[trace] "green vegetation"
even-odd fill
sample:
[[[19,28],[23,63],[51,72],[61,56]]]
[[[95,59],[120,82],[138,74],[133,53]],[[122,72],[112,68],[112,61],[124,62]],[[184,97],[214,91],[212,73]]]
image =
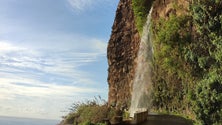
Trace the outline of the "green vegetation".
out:
[[[201,1],[195,1],[192,7],[193,20],[196,27],[197,34],[198,36],[196,40],[198,43],[199,47],[195,47],[195,49],[203,50],[196,54],[197,59],[196,63],[199,67],[199,69],[203,72],[202,76],[198,82],[193,100],[195,104],[195,112],[198,118],[202,124],[213,124],[218,125],[222,123],[222,65],[222,35],[222,2],[218,0],[203,0]],[[193,53],[195,52],[197,51],[193,51]]]
[[[105,101],[99,97],[92,100],[88,100],[84,102],[80,102],[74,103],[73,104],[70,109],[70,113],[66,116],[65,116],[63,121],[62,121],[61,125],[69,124],[76,125],[76,124],[83,125],[105,125],[105,120],[109,120],[111,122],[117,122],[119,118],[123,118],[124,119],[129,118],[129,113],[124,111],[124,107],[120,105],[113,107],[109,107],[106,101]]]
[[[136,25],[138,30],[141,36],[143,30],[143,26],[145,23],[147,18],[146,18],[152,5],[152,0],[132,0],[132,5],[134,13],[134,14],[136,21]]]
[[[189,108],[189,103],[188,94],[194,78],[191,77],[192,71],[190,67],[186,62],[185,56],[190,43],[191,43],[191,32],[189,32],[190,29],[191,17],[186,15],[182,16],[170,15],[169,19],[165,20],[161,19],[153,26],[155,37],[154,44],[153,42],[154,48],[154,60],[153,65],[154,73],[153,78],[154,86],[153,84],[154,90],[154,99],[153,103],[155,108],[171,112],[178,112],[178,111],[182,112]]]
[[[103,122],[104,118],[112,117],[110,112],[111,112],[109,108],[108,107],[106,102],[100,98],[99,99],[95,98],[94,100],[89,100],[85,102],[82,102],[74,103],[70,109],[71,112],[66,116],[65,115],[63,124],[70,124],[77,125],[75,124],[86,125],[105,125]]]
[[[195,112],[197,116],[197,117],[201,122],[202,124],[211,125],[213,124],[218,125],[221,123],[222,123],[222,84],[222,77],[217,74],[219,73],[213,72],[212,72],[207,76],[197,85],[196,96],[194,101],[196,105]]]
[[[154,102],[153,100],[154,108],[158,111],[165,111],[173,113],[190,115],[200,123],[198,124],[209,125],[218,125],[222,123],[222,35],[222,2],[218,0],[197,0],[192,3],[190,7],[190,13],[179,16],[175,14],[171,14],[168,18],[161,19],[153,21],[153,25],[152,28],[154,36],[154,53],[153,72]]]

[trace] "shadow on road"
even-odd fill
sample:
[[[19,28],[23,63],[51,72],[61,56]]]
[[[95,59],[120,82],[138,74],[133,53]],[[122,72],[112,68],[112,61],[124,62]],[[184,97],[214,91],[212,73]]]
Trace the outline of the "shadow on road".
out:
[[[170,115],[149,115],[148,118],[148,120],[140,125],[193,125],[193,122],[190,120],[188,120],[182,117]]]

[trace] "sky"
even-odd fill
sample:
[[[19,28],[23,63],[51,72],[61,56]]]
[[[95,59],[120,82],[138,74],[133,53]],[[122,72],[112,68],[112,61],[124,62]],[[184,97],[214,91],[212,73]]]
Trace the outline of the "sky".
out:
[[[68,109],[73,102],[83,101],[87,99],[91,99],[98,95],[107,100],[108,87],[107,80],[107,71],[108,67],[106,55],[107,45],[111,32],[111,28],[113,23],[118,2],[118,0],[0,0],[0,116],[8,116],[36,118],[51,119],[59,119],[64,115],[68,113]]]

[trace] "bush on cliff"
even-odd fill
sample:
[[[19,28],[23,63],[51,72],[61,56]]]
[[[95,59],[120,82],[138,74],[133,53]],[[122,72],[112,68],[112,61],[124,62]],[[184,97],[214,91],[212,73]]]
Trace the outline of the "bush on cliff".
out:
[[[147,18],[146,18],[152,5],[152,1],[154,0],[132,0],[132,5],[134,13],[134,14],[136,21],[135,20],[137,28],[141,36],[143,29],[143,27],[145,23]]]
[[[195,107],[195,112],[197,116],[197,118],[201,120],[202,124],[207,125],[211,125],[215,124],[216,125],[222,123],[222,77],[218,75],[222,73],[219,73],[213,72],[198,84],[197,86],[195,102],[196,108]]]
[[[184,56],[191,41],[190,23],[191,19],[189,16],[182,16],[170,15],[169,19],[161,19],[158,21],[153,23],[153,30],[155,39],[153,43],[154,47],[154,59],[153,68],[154,70],[153,75],[154,99],[153,103],[155,108],[165,110],[171,112],[176,112],[184,110],[189,107],[188,101],[188,90],[191,91],[189,87],[192,79],[190,66],[186,64],[186,61]]]
[[[152,28],[154,36],[154,69],[153,81],[154,91],[154,107],[158,110],[164,110],[170,112],[175,112],[181,114],[193,114],[202,125],[218,125],[222,124],[222,35],[222,1],[216,0],[199,0],[197,1],[193,1],[190,8],[190,14],[182,16],[175,15],[171,15],[167,18],[156,20],[155,21]]]
[[[109,116],[109,109],[106,102],[100,98],[99,99],[95,98],[94,100],[89,100],[84,102],[80,102],[74,103],[70,109],[71,112],[66,116],[64,118],[63,124],[70,124],[91,125],[103,125],[102,121],[103,123],[104,118],[108,118]]]
[[[193,100],[195,104],[195,112],[198,118],[204,125],[213,124],[217,125],[222,124],[222,50],[222,35],[221,37],[222,31],[222,1],[218,0],[203,0],[199,1],[194,1],[193,5],[191,6],[192,10],[193,20],[196,31],[198,36],[196,40],[196,44],[197,44],[194,48],[192,53],[196,53],[196,61],[194,60],[191,62],[196,64],[203,73],[202,77],[198,83],[195,94]]]

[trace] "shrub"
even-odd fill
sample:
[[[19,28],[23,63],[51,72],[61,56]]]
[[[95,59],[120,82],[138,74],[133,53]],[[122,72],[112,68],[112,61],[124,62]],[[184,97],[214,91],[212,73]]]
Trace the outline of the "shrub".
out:
[[[193,2],[191,6],[191,16],[182,16],[170,15],[169,19],[161,19],[153,23],[154,44],[154,73],[153,77],[154,85],[154,106],[158,109],[163,109],[170,112],[176,112],[183,113],[187,109],[191,111],[194,109],[194,114],[201,123],[201,124],[206,125],[213,124],[218,125],[222,123],[222,46],[222,6],[222,1],[216,0],[199,0]]]
[[[136,21],[136,25],[138,30],[141,36],[143,28],[143,27],[147,19],[147,16],[152,5],[152,1],[154,0],[132,0],[132,5],[134,13],[134,14]]]
[[[191,71],[190,65],[188,65],[185,59],[185,53],[187,53],[187,49],[191,41],[190,23],[191,21],[191,17],[186,15],[182,16],[170,15],[168,19],[161,19],[156,22],[153,22],[153,28],[152,26],[154,37],[153,44],[154,48],[153,76],[154,98],[153,103],[155,108],[159,109],[163,109],[170,112],[176,112],[181,111],[188,107],[189,100],[187,99],[188,91],[191,86],[189,86],[192,80]],[[181,105],[182,102],[185,105]]]
[[[194,98],[193,100],[195,105],[195,112],[197,117],[204,125],[213,124],[218,125],[222,123],[222,78],[221,74],[222,68],[222,43],[221,45],[222,39],[221,35],[222,33],[222,2],[218,0],[203,0],[199,1],[194,1],[191,7],[192,8],[193,22],[197,33],[196,46],[193,45],[194,49],[193,48],[193,53],[197,53],[195,55],[196,60],[191,61],[202,70],[202,74],[199,78],[198,86],[197,86]]]
[[[197,114],[197,118],[205,125],[210,125],[222,123],[222,77],[218,74],[222,74],[220,73],[215,72],[211,73],[204,79],[198,84],[196,92],[196,96],[195,100],[196,104],[195,113]]]
[[[88,100],[84,102],[80,102],[74,103],[70,109],[71,112],[64,118],[64,123],[67,124],[75,124],[77,123],[81,125],[94,125],[94,124],[98,125],[102,125],[103,120],[109,116],[109,110],[108,106],[106,102],[100,98],[99,99],[95,98],[94,100]]]

